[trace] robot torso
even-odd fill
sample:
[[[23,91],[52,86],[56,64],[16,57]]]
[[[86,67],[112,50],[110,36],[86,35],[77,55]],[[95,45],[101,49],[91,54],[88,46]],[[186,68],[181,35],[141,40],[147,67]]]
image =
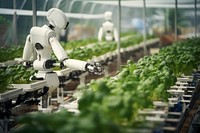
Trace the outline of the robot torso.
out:
[[[114,24],[112,22],[108,21],[107,21],[103,23],[103,31],[105,35],[105,39],[108,41],[112,41],[114,37],[113,38],[113,34]]]
[[[38,61],[42,61],[47,60],[51,58],[52,51],[51,46],[49,42],[50,37],[55,37],[56,35],[54,31],[50,29],[47,25],[45,25],[41,27],[32,27],[30,33],[31,42],[33,46],[36,51],[37,55],[37,59]]]

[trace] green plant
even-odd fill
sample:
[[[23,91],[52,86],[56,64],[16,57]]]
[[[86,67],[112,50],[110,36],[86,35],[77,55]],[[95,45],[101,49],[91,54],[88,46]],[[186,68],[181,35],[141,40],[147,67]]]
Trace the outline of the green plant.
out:
[[[1,47],[0,50],[0,62],[4,62],[10,60],[12,60],[19,57],[22,57],[23,49],[23,47],[22,46],[19,46],[15,47]]]
[[[0,75],[2,78],[0,80],[0,93],[4,92],[9,88],[11,84],[27,84],[31,82],[30,79],[30,78],[36,71],[32,68],[28,69],[26,68],[22,65],[16,64],[18,65],[9,66],[5,68],[0,68]]]
[[[10,21],[9,21],[4,17],[0,15],[0,26],[1,24],[3,25],[7,24],[6,25],[10,24]]]
[[[100,56],[108,52],[112,52],[112,51],[116,50],[117,46],[117,43],[115,42],[105,42],[101,43],[97,43],[90,48],[91,47],[84,47],[74,48],[69,55],[70,58],[84,60],[92,59],[94,55],[95,56]],[[143,40],[142,36],[136,35],[134,35],[132,36],[127,39],[121,41],[121,47],[124,48],[135,45],[135,44],[139,44]],[[152,37],[148,37],[149,39]]]
[[[68,112],[62,111],[58,113],[48,114],[40,114],[25,116],[19,121],[22,123],[26,123],[14,133],[22,133],[28,130],[39,133],[46,132],[58,133],[71,132],[80,132],[85,133],[102,132],[109,133],[113,132],[124,133],[128,132],[128,129],[137,128],[145,128],[146,124],[143,117],[137,114],[139,109],[148,108],[153,108],[153,100],[158,100],[167,101],[168,94],[166,90],[172,85],[174,85],[177,76],[181,74],[191,72],[200,65],[200,38],[195,39],[188,39],[184,41],[174,43],[174,44],[163,49],[158,53],[151,56],[146,56],[140,59],[136,64],[128,60],[127,65],[123,66],[115,78],[111,77],[105,77],[101,79],[91,81],[88,85],[81,88],[83,94],[79,102],[79,107],[80,113],[75,115],[69,114]]]

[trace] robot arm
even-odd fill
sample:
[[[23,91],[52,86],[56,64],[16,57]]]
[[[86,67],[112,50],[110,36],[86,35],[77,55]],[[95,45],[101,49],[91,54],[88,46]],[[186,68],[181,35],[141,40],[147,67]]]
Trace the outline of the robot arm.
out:
[[[63,65],[66,66],[73,68],[73,69],[86,71],[96,74],[101,75],[103,71],[100,63],[95,62],[94,64],[88,63],[84,61],[77,60],[71,59],[66,59],[63,61]]]
[[[36,53],[30,40],[30,35],[28,35],[26,39],[25,46],[23,50],[23,55],[22,60],[24,61],[28,61],[36,59]]]
[[[64,59],[66,60],[62,61],[63,66],[66,66],[73,69],[78,70],[86,71],[96,74],[101,75],[103,71],[103,70],[100,63],[95,62],[94,64],[88,63],[87,62],[73,59]]]
[[[32,53],[33,48],[30,41],[30,35],[28,35],[26,39],[25,46],[23,50],[23,58],[22,56],[23,61],[27,61],[31,59],[30,58]]]
[[[59,61],[61,61],[67,58],[68,58],[68,57],[65,51],[56,38],[57,37],[51,37],[50,40],[49,40],[53,51]]]
[[[102,41],[103,33],[103,28],[102,26],[99,30],[98,35],[98,41]]]
[[[102,73],[102,69],[100,64],[99,63],[91,64],[84,61],[77,60],[73,59],[69,59],[67,55],[66,54],[66,53],[58,41],[55,37],[51,37],[53,38],[50,38],[50,43],[52,47],[53,51],[58,59],[60,62],[61,60],[61,65],[64,66],[68,67],[72,69],[86,71],[92,72],[96,74],[100,74]]]
[[[118,33],[116,28],[114,28],[114,34],[113,32],[114,36],[114,39],[117,43],[118,39]]]

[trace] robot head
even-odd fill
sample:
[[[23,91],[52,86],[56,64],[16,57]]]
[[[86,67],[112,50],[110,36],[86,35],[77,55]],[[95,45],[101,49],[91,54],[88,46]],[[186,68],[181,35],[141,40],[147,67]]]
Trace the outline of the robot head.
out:
[[[107,10],[104,14],[105,21],[106,20],[111,21],[112,19],[112,12],[108,11]]]
[[[68,27],[69,23],[65,14],[59,9],[55,8],[51,8],[47,13],[47,16],[46,16],[49,21],[50,24],[56,28],[62,29],[66,29]]]

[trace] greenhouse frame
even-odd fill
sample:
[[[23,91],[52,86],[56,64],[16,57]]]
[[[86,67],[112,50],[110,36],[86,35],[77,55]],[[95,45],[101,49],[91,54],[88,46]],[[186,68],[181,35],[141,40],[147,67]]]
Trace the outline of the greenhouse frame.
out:
[[[101,0],[7,0],[0,0],[0,7],[0,122],[0,133],[44,133],[48,132],[53,133],[126,133],[196,133],[200,132],[200,38],[200,0]]]

